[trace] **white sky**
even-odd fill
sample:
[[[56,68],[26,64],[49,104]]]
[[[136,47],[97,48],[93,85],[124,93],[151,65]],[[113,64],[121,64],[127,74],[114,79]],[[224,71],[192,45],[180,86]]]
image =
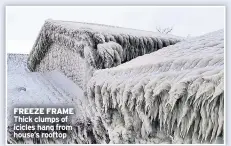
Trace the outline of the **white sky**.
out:
[[[135,6],[91,6],[6,6],[6,35],[7,53],[29,53],[42,26],[45,20],[49,18],[53,19],[62,20],[96,23],[119,26],[129,28],[141,29],[142,30],[156,31],[156,27],[160,26],[162,28],[174,26],[172,34],[185,37],[189,35],[192,36],[197,36],[224,28],[225,22],[225,8],[223,7],[179,7],[173,7]]]

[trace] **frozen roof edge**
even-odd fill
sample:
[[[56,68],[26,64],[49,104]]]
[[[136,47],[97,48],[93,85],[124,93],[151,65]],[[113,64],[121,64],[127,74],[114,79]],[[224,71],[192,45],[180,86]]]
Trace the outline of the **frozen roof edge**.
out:
[[[192,41],[196,41],[201,38],[209,40],[215,36],[221,36],[223,37],[217,39],[223,39],[225,38],[224,29],[218,29],[220,30],[213,31],[199,36],[186,39],[178,43],[171,46],[168,46],[163,49],[158,50],[149,54],[145,54],[127,62],[116,67],[103,69],[99,70],[96,71],[96,74],[103,72],[107,72],[105,73],[112,71],[117,72],[121,72],[121,70],[125,71],[134,70],[141,68],[151,68],[149,67],[154,65],[152,64],[146,64],[142,66],[134,66],[130,64],[129,63],[133,62],[140,59],[140,58],[144,58],[145,56],[149,56],[153,54],[158,52],[159,51],[163,51],[167,49],[171,49],[173,47],[179,47],[182,43],[184,46],[184,44],[189,42]],[[125,66],[131,66],[127,68],[122,67]],[[142,63],[142,60],[141,61]]]
[[[105,33],[114,33],[121,34],[136,35],[140,35],[137,33],[143,33],[142,37],[143,36],[164,37],[168,38],[183,39],[184,37],[177,36],[172,34],[162,34],[162,33],[145,30],[136,29],[132,28],[128,28],[124,27],[110,25],[95,23],[83,22],[71,21],[55,20],[51,19],[47,19],[46,21],[45,19],[45,24],[46,22],[50,23],[49,22],[54,24],[55,23],[61,25],[70,29],[74,29],[74,30],[78,29],[85,30],[89,30],[89,28],[91,28],[95,31],[97,30],[99,33],[100,31],[104,32],[103,29],[107,30],[106,31]],[[115,30],[122,30],[119,32],[111,31],[114,29]],[[125,31],[127,32],[124,32]]]
[[[86,35],[82,37],[89,39],[87,40],[88,44],[91,40],[95,41],[93,37],[96,34],[104,35],[102,36],[105,37],[105,43],[107,38],[110,41],[113,41],[122,45],[125,43],[128,45],[135,47],[138,47],[137,44],[143,43],[143,47],[147,50],[152,50],[151,45],[155,42],[160,42],[161,47],[159,49],[166,46],[174,44],[182,40],[181,38],[170,35],[163,35],[152,32],[141,31],[115,27],[112,26],[110,27],[101,26],[97,24],[79,23],[80,22],[64,21],[47,19],[43,25],[40,31],[28,58],[28,67],[31,71],[35,70],[37,63],[38,65],[49,49],[49,45],[53,42],[58,42],[58,43],[70,48],[74,48],[74,51],[78,53],[83,57],[83,53],[84,47],[82,43],[75,40],[77,36]],[[113,27],[117,30],[112,30]]]

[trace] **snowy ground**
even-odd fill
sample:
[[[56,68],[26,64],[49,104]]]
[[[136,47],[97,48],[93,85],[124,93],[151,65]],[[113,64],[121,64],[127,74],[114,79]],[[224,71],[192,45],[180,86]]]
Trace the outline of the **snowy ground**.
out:
[[[7,59],[7,96],[8,126],[11,123],[13,114],[12,108],[17,106],[36,107],[76,107],[79,99],[83,98],[83,91],[75,84],[58,71],[46,72],[48,73],[29,72],[26,66],[27,56],[26,54],[8,54]]]

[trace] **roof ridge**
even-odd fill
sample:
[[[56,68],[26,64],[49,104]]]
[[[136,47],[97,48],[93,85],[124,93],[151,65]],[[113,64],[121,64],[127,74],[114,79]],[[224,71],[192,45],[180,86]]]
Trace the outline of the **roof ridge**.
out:
[[[59,20],[49,19],[51,18],[48,19],[44,21],[47,22],[64,22],[71,23],[82,24],[86,24],[96,26],[98,26],[112,28],[125,29],[138,31],[147,32],[154,33],[162,35],[171,36],[173,35],[172,34],[163,34],[156,31],[156,32],[154,31],[146,30],[131,28],[119,26],[104,24],[97,23],[85,22],[75,21]],[[180,37],[178,36],[176,36],[176,37]],[[176,35],[174,35],[172,36],[174,36]]]

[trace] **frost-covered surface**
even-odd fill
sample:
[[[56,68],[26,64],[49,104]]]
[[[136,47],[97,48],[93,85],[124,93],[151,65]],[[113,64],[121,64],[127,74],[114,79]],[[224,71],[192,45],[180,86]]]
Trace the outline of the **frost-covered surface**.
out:
[[[174,45],[166,47],[150,54],[145,55],[113,68],[96,71],[87,86],[87,96],[92,108],[91,119],[97,119],[99,123],[94,123],[95,131],[103,135],[108,134],[110,139],[110,143],[216,143],[223,142],[224,128],[224,31],[221,30],[201,36],[183,41]]]
[[[224,127],[224,34],[223,29],[215,32],[202,36],[183,41],[174,45],[169,46],[155,52],[137,58],[123,64],[123,48],[119,44],[112,41],[97,44],[97,50],[89,46],[84,47],[83,55],[88,58],[82,62],[85,66],[83,70],[89,79],[82,79],[88,81],[86,88],[86,96],[83,92],[77,85],[61,73],[62,69],[67,70],[74,70],[72,65],[68,67],[62,66],[61,69],[56,70],[64,58],[72,60],[64,60],[65,63],[78,61],[78,57],[66,58],[72,53],[64,50],[71,49],[66,46],[62,48],[63,44],[53,43],[53,49],[44,54],[47,58],[41,61],[38,67],[37,71],[43,70],[43,72],[31,72],[27,69],[27,55],[22,55],[8,54],[7,84],[8,92],[7,104],[8,112],[8,143],[98,143],[150,143],[154,144],[179,143],[223,143]],[[74,125],[74,130],[69,132],[69,136],[66,140],[56,139],[16,139],[12,137],[12,107],[20,105],[25,105],[30,107],[41,106],[74,106],[78,111],[76,115],[72,120],[70,124]],[[95,69],[113,67],[108,69],[98,70]]]
[[[82,113],[81,109],[87,108],[87,102],[84,97],[83,92],[76,84],[61,73],[57,71],[53,71],[44,73],[34,72],[29,72],[26,66],[26,63],[28,55],[24,54],[8,54],[7,59],[7,115],[8,135],[7,139],[8,143],[66,143],[95,143],[95,138],[94,138],[90,127],[91,123],[89,120],[84,118],[85,117]],[[13,122],[13,107],[75,107],[75,116],[72,116],[69,124],[73,125],[73,131],[69,131],[69,136],[66,140],[58,139],[17,139],[13,137],[13,128],[12,130]],[[84,107],[81,106],[84,105]]]
[[[171,35],[165,35],[158,33],[123,28],[103,25],[95,24],[83,23],[66,21],[52,20],[47,20],[43,26],[39,34],[31,52],[28,59],[28,68],[32,71],[48,71],[54,69],[54,66],[59,66],[59,64],[63,64],[63,68],[57,68],[67,76],[73,80],[81,87],[85,87],[85,81],[79,80],[82,78],[89,79],[88,75],[91,75],[95,69],[101,69],[113,67],[137,57],[145,54],[150,53],[167,46],[172,45],[180,41],[181,38]],[[64,68],[77,67],[72,64],[68,66],[64,61],[68,58],[72,58],[78,54],[86,63],[83,68],[87,69],[82,73],[76,73],[74,76],[72,70],[65,70]],[[68,57],[59,52],[56,56],[60,59],[55,62],[49,62],[55,59],[50,50],[57,48],[57,44],[58,45],[66,50],[69,49],[65,52],[71,52]],[[49,64],[54,64],[50,66]],[[47,59],[49,55],[49,59]]]
[[[50,47],[50,48],[42,60],[39,65],[37,65],[36,71],[42,72],[46,72],[54,70],[58,70],[62,72],[66,76],[82,88],[83,88],[85,66],[85,62],[83,58],[81,58],[79,54],[75,53],[68,48],[62,45],[56,44],[58,43],[53,43]]]
[[[117,26],[113,26],[102,24],[89,23],[77,22],[71,21],[53,20],[49,19],[46,21],[49,21],[59,25],[61,25],[70,29],[78,30],[77,29],[83,30],[87,30],[92,31],[105,33],[118,34],[125,34],[137,36],[145,36],[143,37],[150,36],[156,36],[168,38],[177,38],[176,36],[172,35],[167,35],[162,33],[149,31],[140,30],[128,28],[119,27]]]

